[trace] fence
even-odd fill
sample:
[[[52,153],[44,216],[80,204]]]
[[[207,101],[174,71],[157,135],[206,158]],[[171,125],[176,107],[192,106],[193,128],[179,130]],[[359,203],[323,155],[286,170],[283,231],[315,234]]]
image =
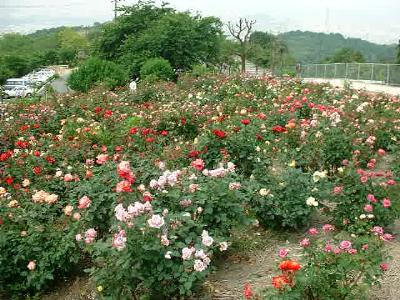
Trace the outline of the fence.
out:
[[[390,64],[368,63],[336,63],[332,64],[317,64],[301,65],[300,77],[307,78],[346,79],[368,81],[381,84],[392,85],[400,85],[400,64]]]

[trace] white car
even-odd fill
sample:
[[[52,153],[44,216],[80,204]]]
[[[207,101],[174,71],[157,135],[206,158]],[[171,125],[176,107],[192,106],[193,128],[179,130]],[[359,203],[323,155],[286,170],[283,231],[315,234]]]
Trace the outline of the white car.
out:
[[[4,97],[7,98],[22,98],[31,97],[34,93],[34,89],[30,87],[26,86],[19,86],[9,90],[5,90],[4,93]]]

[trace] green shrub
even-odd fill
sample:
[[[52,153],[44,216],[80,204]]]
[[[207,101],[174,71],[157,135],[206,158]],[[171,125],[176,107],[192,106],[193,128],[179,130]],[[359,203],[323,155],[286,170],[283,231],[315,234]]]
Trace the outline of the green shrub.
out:
[[[257,218],[263,226],[280,229],[298,229],[308,224],[314,206],[318,205],[317,202],[318,196],[313,188],[312,180],[310,175],[294,168],[290,168],[279,172],[274,173],[268,172],[261,177],[253,181],[251,185],[253,191],[256,190],[251,199],[251,203],[256,213]],[[310,201],[313,197],[315,201]]]
[[[96,58],[90,58],[82,64],[80,66],[76,71],[74,71],[68,80],[68,85],[74,90],[82,92],[87,92],[89,89],[98,84],[105,84],[108,88],[112,89],[118,86],[124,85],[128,80],[128,76],[126,72],[118,65],[112,62],[107,61]]]
[[[212,70],[208,68],[204,65],[196,65],[192,67],[191,75],[195,77],[199,77],[203,76],[212,72]]]
[[[172,68],[170,63],[166,60],[162,58],[154,58],[146,61],[144,65],[142,67],[140,71],[141,78],[144,80],[149,81],[165,80],[168,81],[174,78],[174,72]]]

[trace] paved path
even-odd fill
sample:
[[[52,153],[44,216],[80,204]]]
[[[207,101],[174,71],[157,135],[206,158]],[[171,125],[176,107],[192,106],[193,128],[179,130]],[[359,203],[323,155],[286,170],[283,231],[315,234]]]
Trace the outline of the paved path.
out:
[[[394,95],[400,95],[400,87],[373,83],[366,81],[347,80],[351,83],[351,87],[354,89],[361,89],[366,90],[372,92],[381,92]],[[302,80],[309,82],[323,83],[327,82],[334,86],[343,87],[344,87],[345,83],[346,80],[342,79],[331,79],[311,78],[305,78]]]
[[[57,93],[61,94],[70,92],[72,90],[67,86],[66,82],[71,73],[72,72],[67,72],[55,80],[51,82],[51,85],[56,92]]]

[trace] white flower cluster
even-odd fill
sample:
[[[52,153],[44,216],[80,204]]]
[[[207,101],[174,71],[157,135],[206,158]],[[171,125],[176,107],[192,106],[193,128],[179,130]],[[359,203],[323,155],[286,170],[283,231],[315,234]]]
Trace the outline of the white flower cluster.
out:
[[[216,169],[211,170],[205,169],[202,172],[204,176],[215,177],[225,177],[228,173],[232,173],[235,172],[235,166],[232,162],[228,162],[227,164],[227,168],[223,168],[225,167],[223,165]]]
[[[154,189],[163,190],[164,190],[166,186],[168,186],[172,187],[176,185],[182,172],[182,171],[179,170],[173,171],[166,170],[157,180],[154,180],[154,179],[150,181],[150,187]]]

